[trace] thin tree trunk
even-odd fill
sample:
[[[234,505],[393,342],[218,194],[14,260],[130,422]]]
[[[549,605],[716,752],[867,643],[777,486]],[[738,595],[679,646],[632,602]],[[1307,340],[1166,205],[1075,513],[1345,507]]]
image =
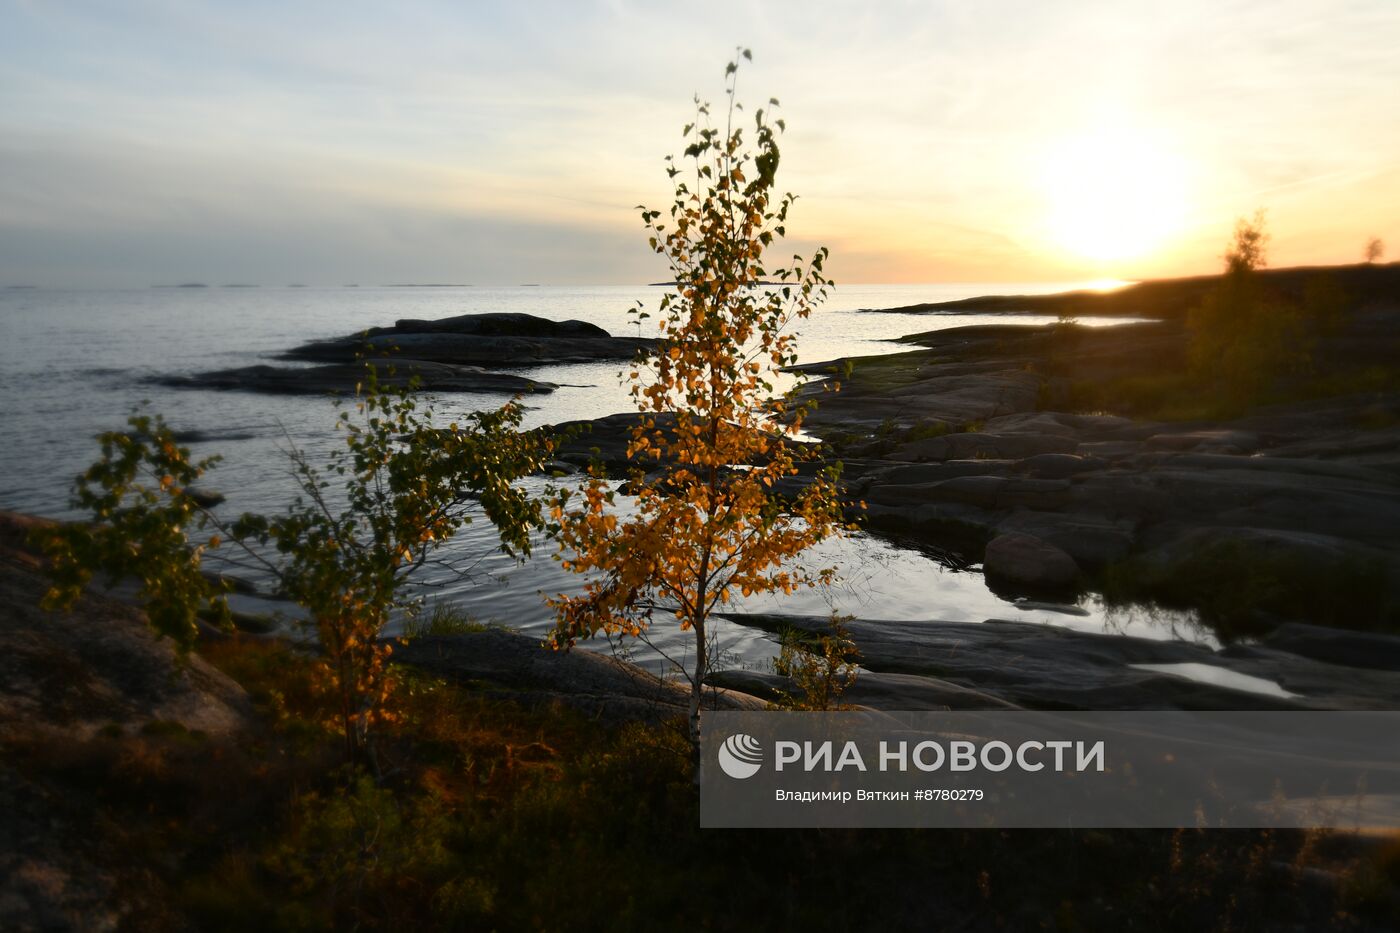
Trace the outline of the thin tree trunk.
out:
[[[689,714],[689,734],[698,766],[701,732],[701,704],[704,679],[707,673],[707,647],[704,618],[697,620],[694,627],[696,639],[696,661],[691,694]],[[698,769],[695,777],[698,781]]]

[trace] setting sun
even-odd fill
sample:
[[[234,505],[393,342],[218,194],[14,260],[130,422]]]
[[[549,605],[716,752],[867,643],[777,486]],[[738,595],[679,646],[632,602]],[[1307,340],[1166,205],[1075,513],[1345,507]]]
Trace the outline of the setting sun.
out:
[[[1146,132],[1115,126],[1105,126],[1052,143],[1041,163],[1042,183],[1046,199],[1046,238],[1061,250],[1097,262],[1114,262],[1142,257],[1160,249],[1183,228],[1186,192],[1184,164],[1163,141]]]

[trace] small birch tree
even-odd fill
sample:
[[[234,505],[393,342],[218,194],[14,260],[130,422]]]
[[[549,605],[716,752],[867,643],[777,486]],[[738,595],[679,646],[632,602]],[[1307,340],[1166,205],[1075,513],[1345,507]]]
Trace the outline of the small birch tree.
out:
[[[642,415],[628,450],[629,460],[665,466],[647,476],[634,472],[635,511],[621,520],[614,511],[612,489],[595,474],[575,497],[563,490],[553,508],[563,567],[589,577],[581,594],[551,599],[557,614],[556,647],[599,633],[641,636],[659,611],[693,634],[689,726],[691,741],[699,745],[702,692],[711,650],[712,614],[733,598],[832,581],[835,568],[807,569],[794,558],[844,528],[834,468],[823,470],[798,495],[779,496],[774,484],[795,474],[800,460],[816,456],[816,451],[789,439],[801,430],[805,410],[773,395],[776,370],[796,362],[792,324],[808,317],[832,285],[823,270],[827,250],[772,268],[764,251],[783,235],[794,196],[773,194],[783,121],[758,110],[750,123],[751,140],[735,122],[743,110],[734,97],[739,57],[726,68],[727,111],[723,128],[712,126],[709,106],[696,98],[696,120],[685,128],[684,170],[669,156],[666,169],[676,188],[669,212],[640,208],[652,249],[667,260],[675,285],[659,304],[660,345],[654,356],[641,358],[629,373],[632,397]],[[650,317],[640,302],[632,311],[639,321]]]
[[[152,628],[186,650],[196,642],[200,615],[227,623],[226,586],[205,576],[202,563],[210,550],[230,547],[275,579],[282,594],[306,608],[323,652],[314,686],[331,701],[327,724],[341,731],[349,758],[367,757],[369,732],[377,723],[394,720],[390,648],[380,636],[394,610],[414,610],[421,599],[406,588],[411,577],[430,564],[449,573],[478,556],[445,557],[441,550],[480,508],[496,528],[503,552],[529,556],[531,531],[543,524],[540,502],[514,483],[542,469],[552,450],[552,438],[519,430],[522,406],[512,401],[499,410],[471,413],[459,424],[435,425],[433,408],[418,401],[414,388],[380,384],[371,365],[354,409],[341,411],[338,425],[345,441],[317,468],[297,449],[288,451],[300,495],[274,518],[248,512],[228,524],[198,502],[189,489],[218,459],[193,461],[160,416],[133,415],[126,430],[101,435],[102,458],[76,480],[73,504],[92,515],[93,522],[60,525],[39,534],[54,583],[44,598],[47,609],[67,609],[96,575],[136,581]],[[200,543],[198,532],[211,528],[217,532]]]

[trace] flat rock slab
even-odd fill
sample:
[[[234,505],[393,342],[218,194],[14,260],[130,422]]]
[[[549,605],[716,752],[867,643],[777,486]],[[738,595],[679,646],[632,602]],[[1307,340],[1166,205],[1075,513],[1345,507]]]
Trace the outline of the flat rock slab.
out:
[[[1059,434],[993,434],[981,432],[951,434],[912,442],[897,448],[888,455],[890,460],[921,461],[964,460],[983,458],[1019,460],[1041,454],[1075,452],[1079,441]]]
[[[48,613],[37,607],[49,584],[34,557],[25,549],[25,535],[42,521],[9,513],[0,513],[0,628],[0,739],[15,740],[31,736],[60,735],[85,739],[111,727],[134,733],[154,723],[175,724],[191,731],[220,736],[244,729],[252,714],[251,702],[238,684],[193,653],[181,660],[169,640],[156,639],[140,610],[93,592],[82,595],[68,613]]]
[[[1018,709],[1015,705],[993,695],[933,677],[863,670],[840,698],[842,704],[882,710],[959,710]],[[785,695],[801,698],[801,693],[789,679],[772,672],[748,670],[726,670],[713,673],[705,682],[735,690],[776,703]]]
[[[156,383],[175,387],[246,391],[288,395],[353,395],[366,379],[366,363],[346,362],[307,367],[278,367],[265,364],[199,373],[187,376],[168,376],[155,379]],[[416,377],[422,390],[437,392],[496,393],[509,395],[553,392],[557,385],[515,375],[491,372],[478,367],[408,359],[395,360],[393,373],[385,363],[377,367],[380,384],[403,386]]]
[[[373,328],[365,332],[301,345],[283,354],[288,359],[321,362],[350,362],[362,354],[376,356],[383,355],[441,363],[495,366],[520,366],[600,360],[627,360],[658,345],[654,339],[615,337],[595,325],[575,320],[558,322],[522,313],[466,314],[438,320],[403,319],[391,327]]]
[[[889,620],[851,620],[846,626],[858,649],[860,666],[875,672],[936,677],[1021,706],[1042,709],[1182,709],[1186,710],[1313,709],[1400,709],[1400,677],[1394,672],[1345,667],[1266,648],[1239,648],[1218,652],[1205,645],[1084,632],[1045,624],[992,620],[981,623]],[[1291,697],[1228,687],[1166,673],[1139,669],[1130,665],[1181,665],[1196,664],[1275,683]],[[790,627],[819,633],[829,630],[829,617],[768,614],[726,614],[727,619],[776,633]]]
[[[393,659],[446,678],[465,681],[484,681],[515,693],[560,702],[607,721],[672,718],[689,707],[689,686],[665,680],[623,660],[580,648],[558,652],[542,646],[539,639],[497,628],[476,632],[395,641]],[[765,709],[765,702],[734,691],[715,688],[705,691],[705,709]]]
[[[1263,646],[1283,652],[1350,667],[1380,670],[1400,674],[1400,637],[1342,630],[1290,622],[1279,627],[1261,640]]]

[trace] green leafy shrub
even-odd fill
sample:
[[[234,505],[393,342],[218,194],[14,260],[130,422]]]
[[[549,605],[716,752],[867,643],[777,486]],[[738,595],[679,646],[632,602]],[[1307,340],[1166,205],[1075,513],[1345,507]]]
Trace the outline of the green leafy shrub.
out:
[[[248,513],[226,524],[187,491],[216,460],[192,461],[160,417],[132,416],[129,431],[102,435],[102,458],[77,480],[74,504],[92,513],[93,524],[62,526],[40,534],[55,579],[45,604],[54,608],[68,607],[95,573],[139,580],[141,598],[155,629],[188,647],[198,632],[196,619],[203,614],[226,624],[229,617],[223,585],[201,572],[204,551],[230,543],[275,578],[283,594],[307,609],[323,653],[313,682],[334,700],[333,718],[351,758],[365,754],[369,729],[394,715],[387,702],[395,678],[387,663],[390,649],[379,636],[394,611],[414,611],[422,601],[406,589],[409,578],[431,561],[441,568],[440,550],[481,508],[497,530],[502,550],[513,555],[529,555],[532,531],[542,526],[540,505],[513,483],[542,469],[552,450],[552,441],[538,432],[520,432],[521,407],[516,402],[443,426],[436,423],[434,409],[417,398],[415,380],[405,385],[381,384],[375,367],[370,364],[354,406],[341,411],[337,425],[345,441],[318,467],[296,448],[288,451],[301,494],[277,517]],[[193,543],[191,532],[213,527],[207,546]]]
[[[819,711],[846,709],[840,698],[857,679],[859,654],[846,626],[851,617],[833,614],[829,633],[811,634],[791,627],[781,633],[779,656],[773,662],[774,671],[792,682],[797,692],[781,694],[777,704],[781,708]]]

